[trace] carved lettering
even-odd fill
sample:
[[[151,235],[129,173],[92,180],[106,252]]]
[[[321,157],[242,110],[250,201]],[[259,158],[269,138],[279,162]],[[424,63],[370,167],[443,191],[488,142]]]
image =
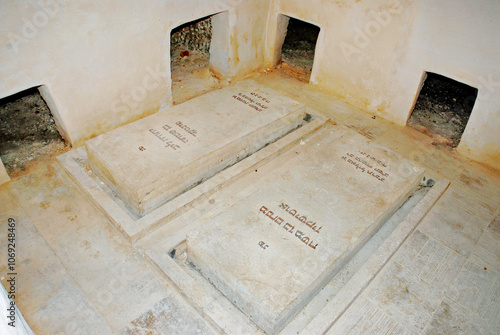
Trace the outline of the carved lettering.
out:
[[[365,152],[360,152],[361,155],[366,157],[366,158],[371,160],[377,163],[385,168],[387,168],[387,166],[384,162],[369,154]]]
[[[271,211],[268,211],[266,215],[267,216],[272,220],[274,221],[276,218],[272,218],[274,217],[272,215],[275,213]]]
[[[174,150],[176,150],[180,148],[181,147],[173,142],[173,140],[168,138],[168,135],[165,135],[163,134],[158,130],[151,128],[153,129],[149,129],[150,134],[151,133],[161,141],[164,143],[166,148],[171,148]],[[165,128],[165,126],[162,127]]]
[[[316,232],[319,233],[320,229],[321,231],[322,226],[318,228],[315,228],[314,225],[312,229]]]
[[[372,163],[368,162],[367,159],[374,163],[376,163],[385,168],[387,168],[387,165],[379,159],[365,152],[360,152],[358,153],[366,159],[361,158],[361,157],[351,153],[346,153],[345,156],[341,156],[341,159],[352,165],[356,170],[367,174],[381,182],[384,182],[389,175],[390,174],[377,167],[373,167]]]
[[[171,134],[182,142],[184,143],[188,143],[188,139],[180,133],[175,130],[170,130],[169,133]]]
[[[270,246],[268,245],[263,241],[260,241],[258,244],[261,248],[265,250],[266,249]]]
[[[184,124],[180,121],[179,121],[175,123],[177,124],[176,125],[181,128],[181,129],[185,131],[190,135],[196,137],[197,135],[197,130],[190,127]]]
[[[281,202],[279,208],[281,208],[291,215],[296,219],[302,223],[307,225],[309,227],[314,231],[318,233],[319,233],[319,229],[315,229],[316,222],[310,221],[309,222],[307,216],[304,215],[300,213],[295,209],[291,209],[289,205],[284,203],[285,202]]]
[[[311,239],[307,236],[303,236],[306,234],[300,230],[295,230],[295,226],[287,222],[277,214],[265,206],[261,206],[258,213],[262,213],[271,220],[277,224],[281,226],[282,223],[284,223],[282,227],[286,231],[292,235],[298,238],[298,240],[312,248],[315,250],[318,244],[313,244]],[[316,228],[316,222],[311,221],[307,221],[307,217],[303,215],[299,218],[298,214],[293,217],[298,218],[301,223],[304,223],[314,231],[318,233],[321,228]],[[279,207],[286,210],[290,207],[282,202]],[[263,248],[265,244],[262,240],[263,245],[258,244],[264,249],[268,247]]]
[[[232,96],[235,99],[243,103],[253,109],[259,112],[261,112],[269,107],[265,103],[270,104],[270,101],[258,94],[254,92],[250,93],[250,96],[241,92],[237,94]],[[260,101],[257,100],[262,100]]]
[[[254,92],[251,92],[253,93],[249,93],[253,96],[258,98],[267,103],[271,103],[269,102],[271,101],[258,94]]]

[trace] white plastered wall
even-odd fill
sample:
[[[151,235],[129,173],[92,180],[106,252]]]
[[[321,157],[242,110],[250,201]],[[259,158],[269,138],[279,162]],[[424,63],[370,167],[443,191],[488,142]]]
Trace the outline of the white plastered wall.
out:
[[[368,112],[404,126],[411,112],[421,84],[421,78],[425,71],[438,73],[479,89],[479,95],[457,151],[463,155],[500,169],[500,48],[500,44],[495,42],[500,30],[500,2],[487,0],[398,0],[346,1],[312,0],[308,1],[294,0],[271,0],[269,13],[265,60],[267,66],[273,66],[277,59],[277,50],[283,29],[279,29],[280,14],[290,16],[315,24],[321,28],[316,47],[315,58],[310,83]]]
[[[16,1],[3,1],[0,6],[0,99],[32,87],[41,87],[42,94],[47,101],[63,136],[75,146],[81,145],[85,140],[155,112],[164,107],[171,105],[170,40],[171,30],[180,25],[210,15],[217,14],[218,33],[226,34],[213,37],[220,48],[214,52],[211,68],[229,79],[241,77],[263,66],[263,56],[268,0],[245,1],[241,0],[133,0],[111,1],[85,0],[20,0]]]
[[[244,77],[264,66],[272,66],[277,59],[278,16],[282,14],[309,22],[322,28],[317,42],[311,83],[364,110],[404,126],[412,109],[424,71],[434,72],[478,88],[479,96],[458,149],[463,155],[500,169],[500,62],[500,44],[495,42],[500,29],[500,2],[488,0],[365,0],[359,1],[337,0],[134,0],[112,1],[82,0],[20,0],[1,2],[0,11],[0,99],[32,87],[40,87],[62,133],[74,145],[79,146],[87,139],[155,112],[171,104],[170,47],[170,31],[178,25],[218,13],[214,20],[218,34],[212,38],[218,49],[212,49],[211,69],[222,76],[231,79]]]

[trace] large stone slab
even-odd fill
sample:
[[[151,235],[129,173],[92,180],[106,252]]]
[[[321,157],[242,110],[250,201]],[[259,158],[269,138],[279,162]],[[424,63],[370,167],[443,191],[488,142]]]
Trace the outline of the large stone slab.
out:
[[[251,80],[247,80],[221,90],[209,93],[87,141],[86,146],[89,161],[92,168],[122,199],[137,215],[141,216],[155,209],[184,191],[282,136],[302,123],[305,116],[305,106]]]
[[[258,184],[251,185],[249,193],[227,210],[190,232],[187,237],[188,259],[201,273],[257,324],[268,333],[276,333],[323,287],[401,205],[415,189],[423,176],[424,170],[401,156],[375,144],[351,130],[341,128],[336,131],[327,130],[317,135],[317,139],[286,153],[271,165],[256,172],[263,175]]]

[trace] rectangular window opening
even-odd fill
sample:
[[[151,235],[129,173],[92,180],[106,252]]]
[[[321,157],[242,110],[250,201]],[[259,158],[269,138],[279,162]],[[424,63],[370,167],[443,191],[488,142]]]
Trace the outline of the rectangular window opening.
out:
[[[320,31],[320,27],[304,21],[290,17],[284,17],[289,18],[288,25],[281,50],[281,65],[284,71],[305,82],[309,82],[313,66],[316,45]]]
[[[435,143],[451,147],[456,147],[459,143],[473,109],[479,91],[475,88],[441,75],[429,72],[424,74],[422,83],[423,85],[407,124],[409,126],[432,137]]]
[[[2,99],[0,99],[0,155],[7,172],[11,178],[19,176],[23,174],[30,168],[43,159],[54,157],[70,149],[59,133],[53,116],[49,108],[39,92],[38,87],[34,87]]]
[[[188,22],[171,30],[171,44],[170,48],[171,62],[172,95],[174,104],[178,104],[217,88],[220,88],[219,81],[211,73],[209,68],[210,60],[210,46],[212,39],[212,16],[208,16],[194,21]]]

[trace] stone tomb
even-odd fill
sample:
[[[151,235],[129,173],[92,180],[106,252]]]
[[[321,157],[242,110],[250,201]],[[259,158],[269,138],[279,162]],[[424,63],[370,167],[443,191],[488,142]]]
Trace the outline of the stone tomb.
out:
[[[322,288],[404,202],[414,191],[423,177],[424,170],[401,156],[375,144],[351,130],[337,126],[335,131],[328,129],[306,144],[290,150],[269,166],[259,169],[256,173],[264,175],[258,183],[250,186],[251,190],[231,207],[190,232],[187,237],[187,248],[188,260],[231,301],[267,333],[277,333]]]
[[[196,184],[214,175],[219,171],[245,157],[301,125],[306,115],[304,106],[278,93],[251,80],[247,80],[226,88],[209,93],[97,137],[86,142],[87,155],[93,171],[139,216],[145,215]]]

